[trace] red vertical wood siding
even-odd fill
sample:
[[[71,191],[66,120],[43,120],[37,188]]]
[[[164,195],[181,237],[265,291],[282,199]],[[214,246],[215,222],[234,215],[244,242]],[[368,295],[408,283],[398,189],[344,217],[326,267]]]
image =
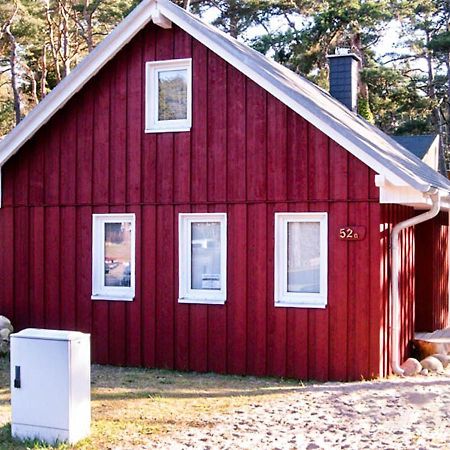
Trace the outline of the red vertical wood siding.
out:
[[[449,220],[448,213],[441,212],[436,218],[416,226],[416,292],[417,298],[415,316],[415,331],[421,331],[430,332],[450,326],[449,303],[449,250],[448,246],[449,230]]]
[[[0,211],[1,236],[0,311],[10,315],[18,329],[28,326],[65,327],[92,332],[93,358],[96,362],[244,374],[288,376],[306,379],[358,379],[387,373],[388,311],[388,236],[391,225],[411,214],[408,208],[379,206],[373,172],[309,123],[177,27],[167,31],[150,25],[130,42],[125,49],[89,82],[3,169],[3,207]],[[324,211],[328,213],[328,304],[326,309],[274,308],[274,212]],[[227,212],[228,224],[228,296],[225,306],[178,304],[178,216],[180,212]],[[136,299],[132,302],[91,301],[91,261],[92,213],[127,212],[136,213]],[[193,57],[193,125],[190,133],[143,133],[143,121],[146,60]],[[402,310],[407,328],[401,337],[404,348],[413,328],[414,263],[412,259],[414,234],[403,236]],[[359,225],[368,230],[363,240],[351,242],[338,239],[339,226]]]
[[[400,233],[399,249],[400,253],[399,284],[401,326],[400,335],[400,357],[403,361],[408,357],[409,345],[414,333],[415,289],[416,270],[415,263],[415,227],[410,227]],[[381,269],[383,308],[381,312],[383,324],[382,331],[380,338],[383,343],[382,349],[382,356],[383,374],[390,373],[389,359],[390,351],[390,334],[391,316],[389,306],[389,293],[391,276],[390,257],[390,235],[393,227],[398,223],[414,216],[415,212],[413,208],[397,205],[382,205],[381,212],[381,232],[382,262]],[[379,308],[375,306],[376,311]]]

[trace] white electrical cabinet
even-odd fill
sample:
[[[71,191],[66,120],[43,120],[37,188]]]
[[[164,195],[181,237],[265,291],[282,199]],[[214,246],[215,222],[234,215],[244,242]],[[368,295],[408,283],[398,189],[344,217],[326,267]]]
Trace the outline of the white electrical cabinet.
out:
[[[35,329],[30,328],[11,335],[11,386],[12,432],[13,437],[21,439],[38,439],[51,444],[58,442],[74,443],[88,436],[90,432],[91,409],[90,404],[90,335],[79,332],[70,331]]]

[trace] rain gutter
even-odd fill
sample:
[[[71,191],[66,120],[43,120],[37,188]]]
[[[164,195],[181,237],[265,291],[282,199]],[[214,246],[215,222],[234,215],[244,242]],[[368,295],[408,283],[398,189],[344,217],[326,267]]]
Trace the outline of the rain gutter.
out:
[[[400,232],[408,228],[431,219],[435,217],[441,210],[441,204],[439,192],[436,188],[431,188],[427,193],[431,201],[432,205],[430,209],[424,213],[401,222],[400,222],[393,227],[391,235],[391,257],[392,267],[391,290],[391,299],[390,303],[391,313],[391,368],[396,375],[403,376],[405,371],[400,367],[399,345],[400,335],[400,308],[399,285],[399,271],[400,267],[399,248],[399,238]]]

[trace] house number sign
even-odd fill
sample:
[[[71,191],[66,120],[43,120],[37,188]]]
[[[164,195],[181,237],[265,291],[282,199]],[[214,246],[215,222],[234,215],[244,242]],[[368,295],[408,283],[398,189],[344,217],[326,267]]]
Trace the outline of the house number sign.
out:
[[[355,226],[351,225],[353,226],[345,226],[339,227],[339,239],[341,240],[354,241],[358,240],[362,240],[364,239],[366,234],[366,230],[365,227],[361,226]]]

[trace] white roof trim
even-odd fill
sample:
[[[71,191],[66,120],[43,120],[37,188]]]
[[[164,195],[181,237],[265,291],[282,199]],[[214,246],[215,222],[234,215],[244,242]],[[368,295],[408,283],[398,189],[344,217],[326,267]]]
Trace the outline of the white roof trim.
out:
[[[401,187],[392,185],[383,175],[375,175],[375,184],[380,190],[380,196],[379,200],[381,204],[397,204],[409,206],[419,210],[429,209],[432,206],[432,202],[430,196],[409,186],[405,186]],[[449,212],[450,206],[448,192],[442,190],[438,190],[439,195],[441,198],[441,209]]]
[[[170,29],[172,26],[172,22],[162,15],[161,12],[157,6],[156,5],[153,9],[152,18],[153,23],[165,29]]]

